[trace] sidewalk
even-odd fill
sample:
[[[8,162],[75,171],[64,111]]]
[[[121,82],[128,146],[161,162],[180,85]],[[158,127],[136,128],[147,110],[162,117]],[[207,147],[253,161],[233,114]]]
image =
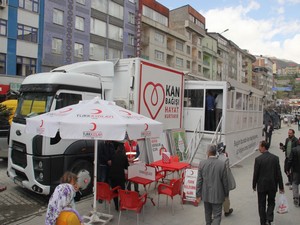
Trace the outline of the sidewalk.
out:
[[[236,225],[240,224],[245,225],[259,225],[259,218],[257,206],[257,193],[254,193],[252,189],[252,179],[254,163],[254,159],[260,154],[257,150],[254,154],[232,168],[232,172],[235,177],[237,185],[236,189],[230,192],[231,207],[234,209],[233,213],[228,217],[222,217],[221,225]],[[144,215],[140,214],[140,225],[205,225],[203,202],[197,208],[191,204],[185,204],[182,209],[179,203],[179,198],[177,195],[174,200],[174,207],[175,215],[172,215],[171,206],[171,200],[169,199],[169,204],[167,207],[164,196],[161,196],[159,208],[152,206],[151,201],[147,201],[144,211]],[[279,143],[284,141],[287,136],[288,129],[291,128],[295,129],[297,138],[299,135],[296,124],[288,127],[284,124],[280,130],[275,130],[272,137],[272,144],[269,151],[280,157],[282,172],[284,183],[288,182],[286,176],[283,172],[284,153],[279,148]],[[298,225],[300,208],[296,208],[293,204],[292,197],[292,191],[285,185],[285,192],[289,201],[289,212],[286,214],[279,214],[274,212],[275,217],[274,224],[279,225],[283,225],[287,224],[292,225]],[[44,224],[45,213],[45,209],[41,209],[41,213],[30,216],[27,218],[14,223],[11,225],[21,225]],[[89,197],[77,203],[77,209],[81,215],[87,215],[92,208],[93,197]],[[132,212],[122,213],[121,225],[129,224],[131,225],[136,224],[136,214]],[[115,212],[113,203],[112,202],[111,211],[114,217],[112,221],[107,224],[114,225],[118,224],[118,212]],[[97,210],[108,214],[108,207],[104,209],[104,204],[97,204]],[[157,206],[157,196],[153,190],[151,194]]]

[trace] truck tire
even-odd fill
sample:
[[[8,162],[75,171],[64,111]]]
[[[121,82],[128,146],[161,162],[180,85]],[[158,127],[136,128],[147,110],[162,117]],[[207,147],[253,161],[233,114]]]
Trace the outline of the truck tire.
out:
[[[71,168],[71,172],[75,173],[77,175],[78,179],[78,183],[80,187],[80,191],[83,197],[84,196],[91,194],[93,189],[93,164],[90,162],[86,160],[78,160],[73,164]]]

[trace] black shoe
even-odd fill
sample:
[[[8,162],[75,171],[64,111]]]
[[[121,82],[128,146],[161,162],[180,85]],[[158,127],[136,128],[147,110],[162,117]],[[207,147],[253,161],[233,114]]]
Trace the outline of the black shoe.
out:
[[[230,208],[229,211],[224,213],[225,217],[226,217],[232,214],[233,210],[234,209]]]
[[[292,183],[288,182],[284,184],[287,186],[292,185],[290,184]]]
[[[272,225],[272,222],[267,220],[266,223],[266,225]]]

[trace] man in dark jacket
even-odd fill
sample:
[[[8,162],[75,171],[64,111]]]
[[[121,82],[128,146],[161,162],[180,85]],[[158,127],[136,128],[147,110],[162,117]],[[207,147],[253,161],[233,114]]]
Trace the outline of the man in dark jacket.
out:
[[[284,170],[285,172],[289,171],[287,169],[287,164],[289,156],[291,152],[292,148],[296,147],[298,144],[298,140],[295,136],[295,131],[293,129],[289,129],[288,132],[288,138],[286,138],[284,146],[281,142],[280,145],[280,149],[282,149],[285,153]],[[288,181],[286,184],[287,185],[292,185],[292,171],[290,171],[288,175],[287,173]]]
[[[292,177],[292,181],[293,197],[295,206],[298,207],[299,205],[299,193],[300,175],[300,146],[298,145],[297,147],[293,148],[289,156],[287,164],[287,169],[286,173],[289,174],[291,169],[292,169],[293,172]]]
[[[272,154],[268,151],[269,145],[265,141],[261,141],[259,145],[259,150],[262,154],[255,159],[252,187],[254,191],[257,191],[258,199],[258,208],[260,219],[260,224],[264,225],[268,224],[269,225],[273,222],[274,217],[275,199],[277,190],[279,185],[280,193],[284,193],[284,189],[282,177],[281,170],[279,162],[279,157]],[[268,202],[267,211],[266,208],[266,202]]]
[[[272,133],[274,129],[273,126],[272,122],[270,119],[267,124],[266,124],[264,129],[265,133],[265,140],[269,145],[270,147],[271,145]]]

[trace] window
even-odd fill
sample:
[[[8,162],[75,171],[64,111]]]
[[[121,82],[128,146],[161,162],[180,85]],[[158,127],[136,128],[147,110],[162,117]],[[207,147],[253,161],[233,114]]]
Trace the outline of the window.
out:
[[[6,36],[7,34],[7,21],[6,20],[0,19],[0,36]]]
[[[190,61],[188,59],[186,62],[186,68],[189,69],[190,69]]]
[[[203,108],[204,96],[204,90],[202,89],[188,89],[184,90],[184,107],[188,107]]]
[[[129,12],[128,19],[128,21],[129,23],[134,25],[135,23],[135,15],[133,13]]]
[[[236,110],[242,110],[242,93],[236,92],[236,108],[235,106]]]
[[[85,5],[85,0],[76,0],[76,2],[80,4]]]
[[[135,42],[135,36],[132,34],[128,34],[128,45],[130,45],[134,46]]]
[[[164,35],[158,32],[155,32],[155,38],[154,36],[155,41],[160,43],[164,43]]]
[[[54,38],[52,38],[52,53],[58,54],[62,54],[62,39]]]
[[[38,12],[39,10],[39,6],[40,0],[19,0],[19,7],[24,9],[27,10],[34,12]]]
[[[168,26],[168,18],[165,16],[144,5],[143,4],[142,15],[151,19],[165,26]]]
[[[102,12],[107,13],[108,6],[107,5],[107,0],[91,0],[91,8],[93,8],[97,10]]]
[[[189,56],[190,54],[191,51],[189,50],[191,49],[190,46],[187,45],[186,48],[186,52]]]
[[[75,18],[75,29],[82,31],[84,31],[84,18],[77,16]]]
[[[97,44],[91,43],[90,44],[90,51],[89,56],[91,60],[105,60],[105,47]]]
[[[2,53],[0,53],[0,74],[6,74],[6,55]]]
[[[182,42],[176,41],[176,49],[180,51],[183,51],[183,48],[184,46]]]
[[[108,14],[115,17],[123,20],[123,16],[124,18],[123,13],[123,6],[120,5],[114,2],[110,1],[109,3]]]
[[[122,54],[124,53],[120,50],[109,48],[108,51],[108,59],[118,58],[122,58]]]
[[[92,18],[91,17],[90,32],[93,34],[100,36],[106,37],[106,23],[102,21]]]
[[[56,105],[55,110],[58,109],[71,105],[79,103],[82,99],[82,95],[81,94],[65,93],[60,93],[57,98],[56,101]]]
[[[83,58],[83,51],[84,45],[79,43],[75,43],[74,46],[74,56],[79,58]]]
[[[37,43],[37,28],[30,27],[25,25],[19,24],[18,27],[18,39],[27,41]]]
[[[155,51],[155,59],[157,60],[164,61],[164,53],[160,51],[156,50]]]
[[[198,72],[201,73],[202,69],[201,65],[198,65]]]
[[[63,16],[64,12],[60,10],[56,9],[53,9],[53,23],[61,25],[63,25]]]
[[[108,27],[109,25],[108,32],[108,38],[118,41],[122,41],[123,39],[123,28],[119,27],[109,24]]]
[[[202,59],[202,56],[201,51],[198,51],[198,59]]]
[[[181,67],[183,67],[183,59],[181,58],[176,57],[176,66]]]
[[[36,73],[36,59],[24,57],[17,56],[16,75],[23,76],[25,76]]]

